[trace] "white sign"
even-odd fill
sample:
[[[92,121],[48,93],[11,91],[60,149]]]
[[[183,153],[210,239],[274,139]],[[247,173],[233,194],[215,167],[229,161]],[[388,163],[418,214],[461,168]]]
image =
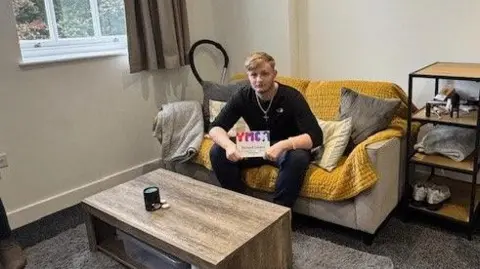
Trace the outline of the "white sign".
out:
[[[246,131],[244,132],[237,132],[236,139],[236,144],[241,156],[244,158],[253,157],[264,157],[266,151],[270,146],[270,131]]]

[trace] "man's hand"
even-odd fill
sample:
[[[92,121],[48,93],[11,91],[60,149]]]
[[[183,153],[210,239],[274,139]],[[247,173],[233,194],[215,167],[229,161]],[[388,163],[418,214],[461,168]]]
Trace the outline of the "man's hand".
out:
[[[276,162],[277,160],[283,152],[290,149],[289,145],[288,147],[288,142],[285,141],[281,141],[268,148],[265,154],[265,159]]]
[[[235,144],[231,144],[233,145],[229,145],[226,149],[226,158],[231,161],[234,162],[236,162],[242,159],[242,158],[239,151],[238,150]]]
[[[242,159],[242,158],[234,142],[232,142],[228,136],[226,131],[220,127],[216,126],[211,129],[209,133],[210,136],[214,142],[224,148],[226,152],[226,158],[232,162],[236,162]]]

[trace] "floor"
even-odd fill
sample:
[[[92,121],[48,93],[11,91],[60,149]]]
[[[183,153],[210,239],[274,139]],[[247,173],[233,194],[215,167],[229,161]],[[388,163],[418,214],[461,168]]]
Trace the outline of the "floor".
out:
[[[387,256],[391,258],[396,268],[442,268],[469,269],[480,268],[480,232],[476,232],[471,241],[467,239],[466,235],[459,230],[459,228],[437,220],[427,219],[420,216],[414,216],[407,222],[401,221],[397,216],[393,216],[380,231],[370,246],[364,244],[359,234],[344,228],[314,220],[309,217],[301,216],[295,216],[294,229],[308,235],[322,238],[335,243],[370,253]]]
[[[365,245],[361,239],[358,233],[338,226],[329,224],[305,216],[294,214],[293,230],[309,235],[325,239],[335,243],[370,253],[387,256],[393,260],[396,268],[453,268],[457,269],[470,268],[480,268],[480,233],[476,232],[471,242],[460,232],[451,227],[446,227],[430,220],[417,218],[405,223],[394,215],[381,230],[375,239],[372,245]],[[81,207],[77,205],[51,215],[31,224],[15,230],[14,235],[23,247],[31,246],[76,226],[84,222],[84,216]]]

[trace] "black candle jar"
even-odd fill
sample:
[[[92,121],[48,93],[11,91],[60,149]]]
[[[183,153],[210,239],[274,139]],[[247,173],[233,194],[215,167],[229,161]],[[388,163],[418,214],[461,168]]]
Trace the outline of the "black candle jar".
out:
[[[156,187],[148,187],[143,190],[144,199],[145,205],[145,209],[148,211],[153,211],[161,207],[160,200],[160,196],[159,189]]]

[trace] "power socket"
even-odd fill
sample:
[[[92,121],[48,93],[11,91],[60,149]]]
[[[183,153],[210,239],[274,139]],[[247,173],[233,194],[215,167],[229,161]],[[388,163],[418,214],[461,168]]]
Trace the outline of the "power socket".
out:
[[[8,167],[7,158],[7,157],[6,153],[4,153],[0,152],[0,169]]]

